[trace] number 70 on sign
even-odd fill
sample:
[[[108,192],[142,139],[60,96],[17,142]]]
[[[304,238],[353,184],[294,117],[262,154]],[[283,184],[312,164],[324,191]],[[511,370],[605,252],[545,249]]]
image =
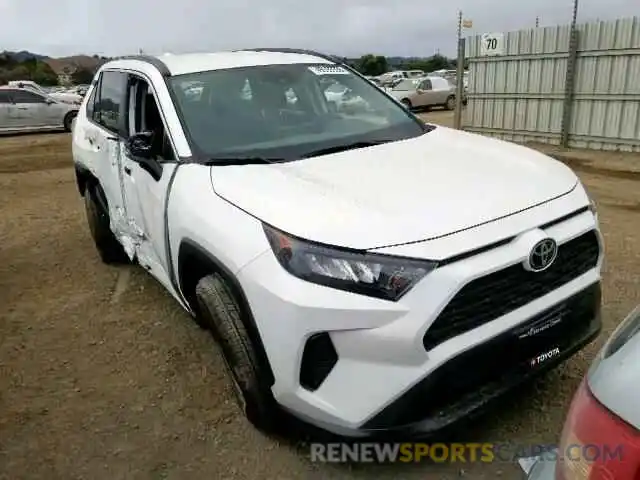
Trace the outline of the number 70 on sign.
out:
[[[486,33],[481,36],[480,54],[483,56],[504,55],[505,46],[504,41],[504,33]]]

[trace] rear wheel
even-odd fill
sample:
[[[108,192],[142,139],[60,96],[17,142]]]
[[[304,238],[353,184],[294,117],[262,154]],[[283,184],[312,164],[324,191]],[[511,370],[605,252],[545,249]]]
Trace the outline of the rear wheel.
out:
[[[278,423],[278,410],[269,386],[265,382],[266,375],[264,375],[258,361],[258,356],[242,320],[242,315],[240,307],[227,283],[219,275],[213,274],[203,278],[198,282],[195,293],[200,323],[208,327],[219,346],[227,372],[232,384],[237,403],[252,424],[262,431],[274,432]]]
[[[448,110],[454,110],[456,106],[456,103],[455,98],[453,95],[448,97],[445,104],[445,108]]]
[[[92,237],[101,259],[104,263],[109,264],[129,263],[130,261],[123,248],[114,235],[110,228],[110,221],[108,212],[98,199],[98,195],[103,195],[99,185],[88,185],[84,196],[87,219]]]

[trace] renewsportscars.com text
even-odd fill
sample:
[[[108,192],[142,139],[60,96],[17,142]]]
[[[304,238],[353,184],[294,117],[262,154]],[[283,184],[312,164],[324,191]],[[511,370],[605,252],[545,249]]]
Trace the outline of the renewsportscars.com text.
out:
[[[558,456],[570,461],[586,460],[590,462],[599,460],[624,459],[624,445],[571,444],[566,446],[563,452],[556,451],[558,445],[548,444],[534,444],[524,445],[509,443],[436,443],[432,444],[422,443],[362,443],[354,444],[332,443],[311,443],[310,448],[310,459],[314,462],[341,463],[357,462],[368,463],[392,463],[399,462],[406,463],[428,461],[441,463],[514,462],[520,458],[542,456],[544,460],[555,460]]]

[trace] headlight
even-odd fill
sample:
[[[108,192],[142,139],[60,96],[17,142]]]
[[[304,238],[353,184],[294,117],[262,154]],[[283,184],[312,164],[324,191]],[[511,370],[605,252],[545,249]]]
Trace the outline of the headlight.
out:
[[[602,358],[605,359],[612,356],[626,344],[632,337],[640,332],[640,306],[638,306],[622,321],[611,336],[610,336],[602,350]]]
[[[410,259],[378,254],[372,254],[321,245],[292,237],[264,224],[264,230],[273,251],[279,263],[291,274],[303,280],[333,288],[393,301],[397,301],[436,266],[436,262]]]

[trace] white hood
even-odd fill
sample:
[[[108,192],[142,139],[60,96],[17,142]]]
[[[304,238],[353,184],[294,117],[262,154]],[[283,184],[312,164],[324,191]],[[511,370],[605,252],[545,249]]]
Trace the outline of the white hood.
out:
[[[439,126],[433,131],[417,138],[281,164],[211,167],[212,183],[217,194],[263,221],[295,236],[327,244],[360,249],[368,249],[431,239],[500,218],[548,201],[572,190],[578,181],[576,175],[561,163],[533,150],[521,146]]]

